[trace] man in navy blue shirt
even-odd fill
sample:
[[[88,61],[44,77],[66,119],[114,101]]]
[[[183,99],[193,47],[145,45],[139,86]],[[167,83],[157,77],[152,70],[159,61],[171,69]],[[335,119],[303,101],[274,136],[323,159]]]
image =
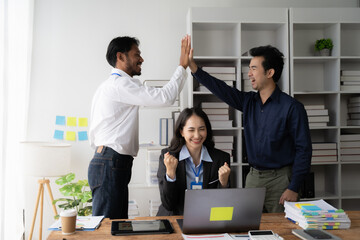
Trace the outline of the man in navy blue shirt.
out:
[[[193,58],[193,48],[190,54],[190,68],[195,79],[206,87],[215,95],[224,102],[243,113],[243,123],[246,147],[250,169],[246,179],[245,187],[266,187],[266,194],[263,212],[282,212],[284,201],[297,201],[299,188],[310,169],[312,153],[311,141],[307,115],[303,105],[293,98],[280,90],[277,84],[283,69],[283,54],[273,46],[262,46],[249,50],[253,57],[250,62],[248,75],[251,81],[252,88],[258,92],[246,92],[240,91],[235,87],[231,87],[222,81],[210,75],[197,66]]]

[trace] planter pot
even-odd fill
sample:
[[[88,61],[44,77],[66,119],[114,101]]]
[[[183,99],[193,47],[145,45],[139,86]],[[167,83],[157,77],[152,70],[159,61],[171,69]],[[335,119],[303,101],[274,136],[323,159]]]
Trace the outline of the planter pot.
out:
[[[323,49],[319,51],[316,51],[316,56],[330,56],[331,54],[331,50],[329,49]]]

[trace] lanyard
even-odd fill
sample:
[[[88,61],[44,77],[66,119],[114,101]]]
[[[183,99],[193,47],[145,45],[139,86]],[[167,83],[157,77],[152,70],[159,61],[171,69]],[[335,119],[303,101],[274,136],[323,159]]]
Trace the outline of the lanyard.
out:
[[[191,164],[190,165],[191,168],[195,175],[195,180],[197,184],[199,181],[199,176],[203,163],[202,161],[201,164],[200,164],[198,172],[196,173],[195,169],[193,168]]]
[[[117,73],[113,73],[110,75],[117,75],[121,77],[121,75]]]

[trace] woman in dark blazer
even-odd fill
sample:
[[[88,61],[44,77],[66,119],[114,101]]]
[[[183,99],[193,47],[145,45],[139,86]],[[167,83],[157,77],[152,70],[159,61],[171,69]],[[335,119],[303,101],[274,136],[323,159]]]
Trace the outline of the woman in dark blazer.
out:
[[[161,204],[157,216],[183,215],[185,189],[201,189],[229,187],[230,165],[230,154],[214,148],[213,136],[210,122],[206,114],[199,108],[186,108],[181,112],[175,125],[174,137],[171,141],[169,148],[163,149],[159,159],[159,166],[157,175],[158,179],[161,199]]]

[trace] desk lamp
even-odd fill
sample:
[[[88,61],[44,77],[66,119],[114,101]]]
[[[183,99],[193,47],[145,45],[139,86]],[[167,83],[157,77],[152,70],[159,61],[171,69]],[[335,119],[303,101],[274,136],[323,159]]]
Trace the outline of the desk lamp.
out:
[[[71,145],[64,143],[36,142],[22,142],[22,147],[25,170],[25,174],[30,176],[41,177],[38,181],[39,187],[31,228],[28,240],[32,239],[33,232],[40,200],[40,217],[39,236],[39,240],[42,240],[43,211],[44,186],[46,184],[50,198],[55,217],[58,214],[55,206],[52,202],[54,201],[48,177],[56,177],[66,175],[70,169],[71,153]]]

